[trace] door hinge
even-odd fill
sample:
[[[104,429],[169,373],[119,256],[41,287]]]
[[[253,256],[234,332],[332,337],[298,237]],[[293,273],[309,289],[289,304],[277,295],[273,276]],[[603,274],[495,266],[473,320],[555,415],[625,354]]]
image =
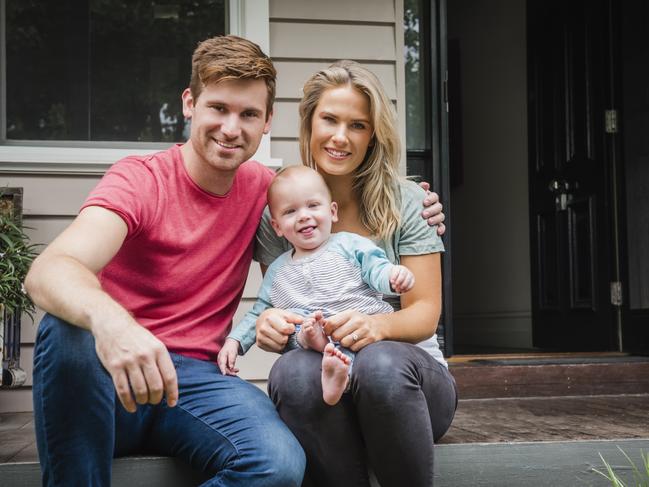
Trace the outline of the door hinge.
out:
[[[618,111],[614,109],[610,110],[605,110],[605,132],[609,134],[614,134],[618,133]]]
[[[443,101],[445,106],[445,110],[447,114],[449,111],[449,102],[448,83],[449,85],[448,77],[448,73],[447,69],[444,73],[443,88]]]
[[[615,306],[620,306],[623,304],[622,287],[622,283],[619,281],[614,281],[610,283],[611,300],[611,304]]]

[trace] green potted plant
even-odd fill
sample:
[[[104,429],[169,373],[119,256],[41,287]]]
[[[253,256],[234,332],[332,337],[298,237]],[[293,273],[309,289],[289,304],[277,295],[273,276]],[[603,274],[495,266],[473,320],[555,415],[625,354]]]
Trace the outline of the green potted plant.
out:
[[[2,386],[17,386],[24,382],[24,372],[19,368],[21,315],[24,311],[32,319],[35,309],[33,304],[25,292],[22,284],[26,274],[36,254],[36,245],[30,243],[22,224],[20,213],[22,190],[0,189],[0,333],[0,345],[2,349]]]

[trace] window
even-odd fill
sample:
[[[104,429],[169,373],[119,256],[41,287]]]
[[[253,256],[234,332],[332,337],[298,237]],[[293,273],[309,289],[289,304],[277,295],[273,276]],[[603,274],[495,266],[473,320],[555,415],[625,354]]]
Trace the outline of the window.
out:
[[[431,98],[430,63],[430,43],[428,39],[430,32],[429,24],[430,6],[427,0],[404,0],[404,43],[406,94],[406,130],[407,174],[420,177],[428,181],[432,181],[431,156],[431,117],[430,102]]]
[[[211,35],[227,32],[249,38],[269,54],[269,0],[128,0],[60,0],[49,2],[38,0],[0,0],[0,172],[45,174],[101,174],[116,160],[136,152],[142,154],[168,147],[170,141],[182,141],[189,130],[180,113],[180,94],[189,82],[191,53],[198,41]],[[270,158],[270,137],[265,135],[254,158],[270,166],[281,166],[281,160]]]
[[[170,142],[184,140],[185,124],[179,95],[189,82],[191,53],[199,40],[228,32],[227,0],[195,0],[191,2],[139,0],[124,1],[106,0],[60,0],[53,2],[38,0],[5,1],[5,69],[6,77],[4,138],[8,141],[97,141]]]

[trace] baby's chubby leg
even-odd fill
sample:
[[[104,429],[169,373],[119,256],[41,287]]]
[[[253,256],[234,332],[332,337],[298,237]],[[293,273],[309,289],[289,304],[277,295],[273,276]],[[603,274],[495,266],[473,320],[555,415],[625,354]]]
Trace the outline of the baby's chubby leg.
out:
[[[349,379],[349,370],[351,362],[351,358],[335,347],[332,343],[328,343],[323,350],[322,369],[322,379],[323,399],[327,404],[332,406],[337,404],[345,390]]]
[[[298,333],[297,338],[299,344],[306,349],[311,349],[320,352],[324,350],[329,341],[323,330],[323,324],[324,318],[321,311],[316,311],[313,315],[305,318]]]

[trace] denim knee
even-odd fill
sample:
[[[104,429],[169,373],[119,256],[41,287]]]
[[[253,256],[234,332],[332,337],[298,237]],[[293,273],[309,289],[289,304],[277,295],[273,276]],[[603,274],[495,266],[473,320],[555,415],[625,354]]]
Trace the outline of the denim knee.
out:
[[[60,376],[61,374],[69,380],[83,380],[83,377],[93,377],[86,372],[95,372],[99,371],[106,373],[96,354],[94,338],[90,332],[66,322],[47,313],[40,323],[36,343],[34,360],[35,366],[46,366],[48,376]]]
[[[259,450],[266,452],[259,460],[259,470],[267,473],[265,482],[260,483],[260,485],[271,487],[299,487],[302,483],[303,478],[306,466],[306,458],[303,450],[299,443],[286,427],[285,434],[282,432],[267,444],[260,443]]]

